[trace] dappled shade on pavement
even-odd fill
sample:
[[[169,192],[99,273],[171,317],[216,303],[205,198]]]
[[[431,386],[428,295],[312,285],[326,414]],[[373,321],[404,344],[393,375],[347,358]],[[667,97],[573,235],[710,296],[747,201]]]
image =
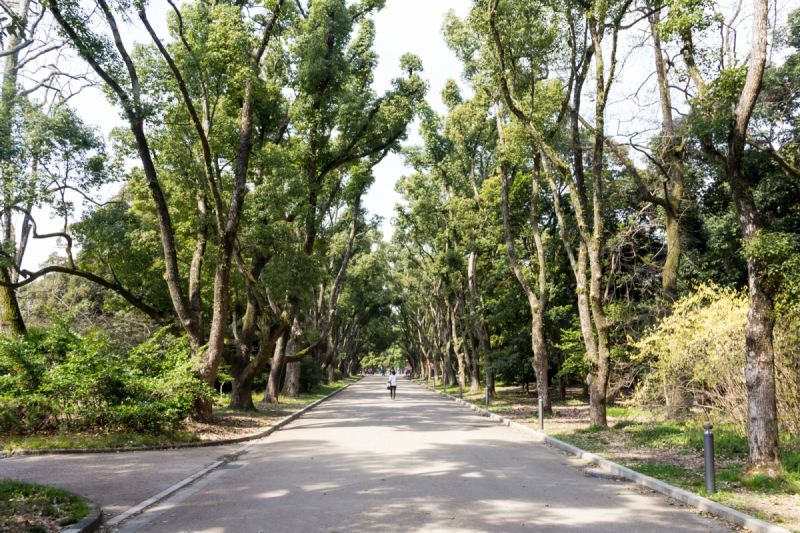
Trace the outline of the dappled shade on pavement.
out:
[[[231,471],[192,496],[142,530],[166,532],[309,532],[434,531],[438,532],[581,531],[604,532],[693,532],[728,531],[719,524],[694,514],[688,509],[670,505],[665,497],[647,494],[632,483],[589,477],[577,468],[580,463],[519,433],[489,421],[406,380],[400,380],[396,402],[390,401],[383,377],[368,377],[256,446],[237,462],[244,466]]]

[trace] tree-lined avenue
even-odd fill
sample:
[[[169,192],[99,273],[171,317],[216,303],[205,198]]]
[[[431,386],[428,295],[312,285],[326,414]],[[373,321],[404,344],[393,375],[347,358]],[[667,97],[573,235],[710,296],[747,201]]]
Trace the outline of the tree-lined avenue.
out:
[[[161,516],[156,517],[141,531],[170,533],[185,532],[366,532],[370,531],[481,532],[497,531],[688,532],[728,531],[722,526],[675,505],[635,484],[591,477],[580,470],[582,463],[495,423],[403,379],[399,383],[397,401],[391,402],[381,377],[368,377],[260,443],[233,464],[238,466]]]

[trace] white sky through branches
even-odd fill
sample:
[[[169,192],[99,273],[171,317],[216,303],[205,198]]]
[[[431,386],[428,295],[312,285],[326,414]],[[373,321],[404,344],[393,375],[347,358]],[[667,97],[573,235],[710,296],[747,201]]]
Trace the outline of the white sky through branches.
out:
[[[445,13],[452,8],[458,16],[466,16],[471,0],[388,0],[386,8],[374,16],[376,27],[375,49],[379,56],[379,64],[376,70],[373,88],[380,94],[391,88],[391,80],[400,75],[399,58],[406,53],[414,53],[422,59],[424,70],[423,76],[430,84],[428,101],[440,113],[447,112],[441,101],[440,93],[448,78],[460,80],[461,64],[445,44],[440,30]],[[362,203],[371,214],[383,217],[382,229],[385,239],[391,239],[391,219],[394,215],[394,206],[402,199],[393,189],[399,177],[408,171],[399,155],[391,154],[374,169],[376,180]],[[88,89],[71,99],[71,104],[85,123],[98,127],[106,137],[114,127],[126,127],[118,109],[111,105],[99,89]],[[35,269],[57,249],[55,239],[37,240],[30,243],[23,262],[23,268]],[[154,0],[148,4],[148,16],[158,35],[166,35],[166,1]],[[40,233],[61,230],[61,221],[50,219],[46,209],[35,213]],[[124,36],[129,46],[134,42],[151,43],[143,27]],[[421,141],[417,133],[418,123],[410,125],[408,141],[404,144],[417,144]],[[120,186],[115,184],[100,192],[99,197],[106,201]],[[75,197],[78,218],[83,209],[81,200]]]
[[[454,78],[464,90],[466,84],[460,79],[461,64],[445,44],[441,31],[444,15],[451,9],[460,17],[466,16],[473,0],[388,0],[385,9],[375,15],[376,33],[375,49],[379,56],[379,63],[375,73],[373,89],[380,94],[391,88],[391,80],[400,75],[399,58],[407,52],[420,56],[424,67],[423,78],[429,81],[428,103],[438,112],[444,114],[446,110],[441,100],[441,91],[447,79]],[[607,133],[625,145],[630,140],[643,144],[660,129],[660,115],[653,77],[652,52],[647,25],[641,22],[621,35],[617,79],[613,85],[606,114]],[[401,176],[410,172],[399,155],[390,154],[374,170],[376,179],[362,203],[371,214],[383,217],[382,231],[387,241],[392,235],[391,220],[395,213],[394,206],[402,200],[394,190],[394,185]],[[69,101],[86,123],[98,127],[106,137],[114,127],[126,127],[119,111],[109,103],[100,89],[87,89]],[[22,268],[35,269],[57,249],[55,239],[30,241]],[[743,52],[737,60],[745,62],[749,44],[749,2],[745,2],[737,24],[737,45]],[[166,37],[166,0],[151,0],[148,5],[148,16],[156,32]],[[771,2],[771,26],[781,27],[789,10],[797,5],[798,0],[774,0],[777,4]],[[50,219],[49,212],[41,210],[35,214],[40,234],[61,231],[61,221]],[[122,38],[130,48],[136,42],[151,44],[149,36],[140,25],[133,24]],[[420,144],[418,122],[411,125],[405,145]],[[100,190],[98,200],[106,200],[120,187],[117,183]],[[737,0],[724,0],[720,3],[725,17],[738,6]],[[684,99],[677,88],[673,92],[673,104],[685,112]],[[584,115],[591,107],[592,96],[588,90],[584,100]],[[80,198],[74,198],[78,219],[83,208]],[[669,52],[674,55],[678,53],[676,49]]]

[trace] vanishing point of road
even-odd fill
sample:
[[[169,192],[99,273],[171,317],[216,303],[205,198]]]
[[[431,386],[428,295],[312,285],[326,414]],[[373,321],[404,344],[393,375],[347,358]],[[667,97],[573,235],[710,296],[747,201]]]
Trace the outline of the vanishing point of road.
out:
[[[390,400],[383,377],[366,377],[275,434],[251,446],[225,466],[210,473],[147,512],[119,524],[119,532],[293,533],[298,532],[350,533],[369,532],[614,532],[729,532],[725,526],[635,484],[586,475],[581,462],[403,379],[398,382],[397,401]],[[147,468],[168,470],[170,457],[177,463],[191,461],[191,453],[210,454],[208,449],[141,453],[138,463],[114,474],[118,485],[147,486]],[[69,460],[62,457],[38,465],[55,472]],[[32,457],[6,464],[23,474]],[[111,454],[100,461],[126,461],[125,454]],[[126,483],[127,474],[142,480]],[[90,473],[91,458],[83,459]]]

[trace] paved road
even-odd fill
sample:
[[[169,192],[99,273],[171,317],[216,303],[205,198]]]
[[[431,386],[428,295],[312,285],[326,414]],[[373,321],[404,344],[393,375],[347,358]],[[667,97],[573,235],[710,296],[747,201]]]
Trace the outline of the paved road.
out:
[[[142,502],[215,462],[233,454],[241,445],[161,451],[91,454],[44,455],[36,456],[18,456],[0,459],[0,478],[9,478],[49,485],[54,485],[85,497],[101,506],[106,517],[110,518]]]
[[[250,448],[247,453],[209,479],[157,509],[120,531],[239,533],[336,532],[340,533],[389,531],[430,532],[720,532],[729,530],[632,483],[590,477],[577,468],[583,464],[518,433],[477,415],[410,382],[400,380],[396,402],[389,399],[382,377],[362,380],[291,425]]]

